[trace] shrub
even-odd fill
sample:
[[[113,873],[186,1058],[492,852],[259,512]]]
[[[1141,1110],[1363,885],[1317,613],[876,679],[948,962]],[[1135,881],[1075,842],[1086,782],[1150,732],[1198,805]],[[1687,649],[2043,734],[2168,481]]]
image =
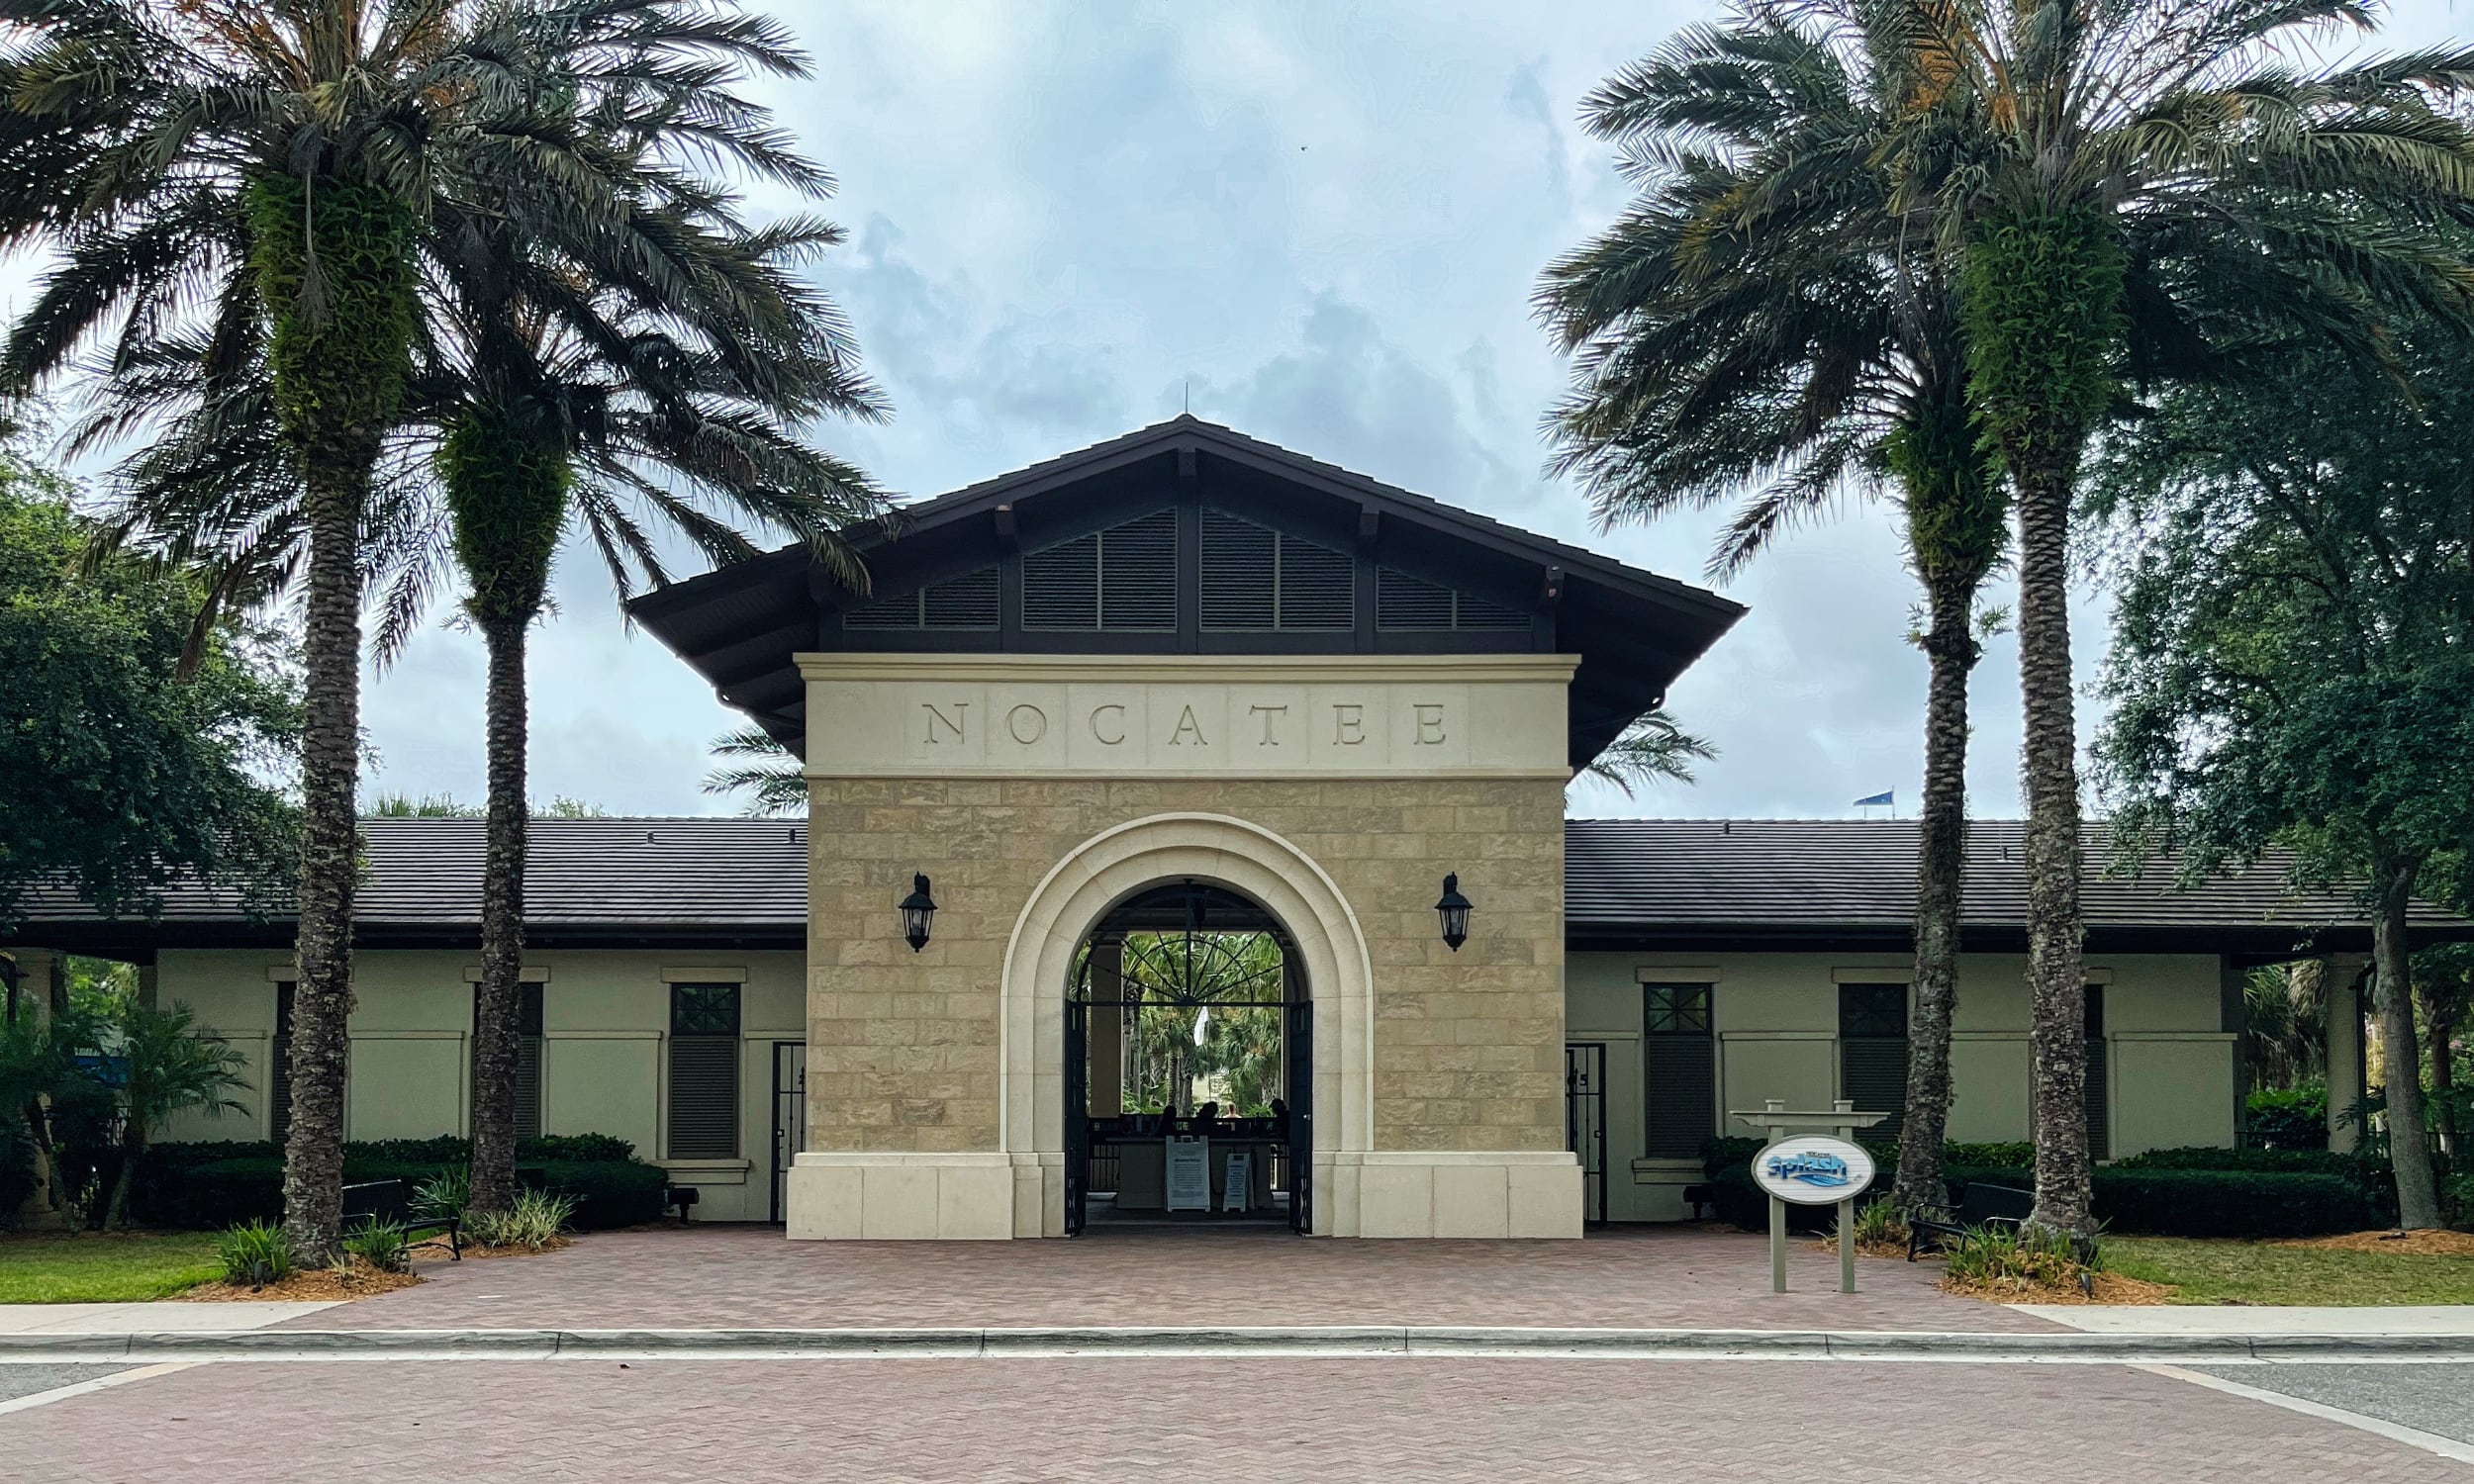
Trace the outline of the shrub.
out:
[[[252,1221],[234,1225],[225,1231],[216,1249],[227,1283],[255,1285],[280,1280],[293,1272],[296,1261],[287,1236],[279,1224],[271,1221]]]
[[[564,1231],[578,1208],[578,1199],[569,1193],[527,1189],[520,1192],[512,1208],[505,1211],[481,1213],[473,1217],[467,1229],[474,1241],[485,1247],[509,1248],[537,1252],[552,1244]]]
[[[346,1252],[360,1257],[382,1273],[400,1271],[409,1265],[409,1243],[407,1229],[399,1223],[370,1220],[358,1224],[345,1234],[342,1245]]]
[[[2091,1243],[2083,1249],[2064,1233],[2025,1234],[2006,1227],[1973,1229],[1946,1251],[1946,1271],[1951,1280],[1973,1287],[2027,1292],[2083,1285],[2089,1275],[2103,1268],[2101,1245]]]
[[[589,1133],[577,1135],[542,1136],[519,1141],[516,1155],[520,1161],[599,1162],[632,1160],[635,1157],[634,1146],[629,1142],[611,1135]]]
[[[659,1220],[669,1182],[665,1169],[635,1160],[594,1160],[590,1161],[548,1161],[526,1168],[528,1176],[537,1170],[533,1187],[576,1197],[571,1223],[578,1231],[611,1230]]]
[[[2311,1082],[2285,1089],[2262,1088],[2251,1091],[2245,1099],[2247,1129],[2255,1143],[2276,1150],[2324,1150],[2328,1149],[2327,1094],[2325,1083]]]
[[[0,1110],[0,1227],[7,1227],[16,1221],[21,1209],[37,1190],[35,1145],[24,1120],[8,1110]]]
[[[1885,1197],[1865,1202],[1856,1212],[1855,1235],[1858,1246],[1905,1246],[1910,1240],[1911,1232],[1905,1216],[1892,1200]]]
[[[2374,1224],[2373,1208],[2358,1185],[2343,1175],[2304,1171],[2105,1168],[2096,1172],[2094,1213],[2112,1229],[2159,1236],[2254,1238],[2300,1237],[2362,1230]]]
[[[2353,1176],[2362,1162],[2354,1156],[2323,1149],[2192,1147],[2150,1150],[2120,1159],[2112,1167],[2124,1169],[2201,1169],[2320,1172]]]
[[[432,1220],[449,1220],[461,1218],[468,1206],[470,1197],[469,1165],[455,1165],[439,1169],[430,1178],[416,1185],[409,1204],[415,1217]]]
[[[1954,1143],[1946,1145],[1944,1155],[1945,1165],[1991,1167],[2033,1167],[2035,1155],[2033,1143],[2021,1141],[1997,1143]]]

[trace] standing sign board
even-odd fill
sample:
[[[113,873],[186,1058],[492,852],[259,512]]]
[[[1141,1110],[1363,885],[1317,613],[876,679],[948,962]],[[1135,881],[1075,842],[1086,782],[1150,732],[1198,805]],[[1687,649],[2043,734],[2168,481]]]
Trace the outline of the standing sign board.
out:
[[[1837,1099],[1830,1110],[1788,1110],[1782,1100],[1771,1099],[1760,1110],[1733,1110],[1732,1116],[1764,1131],[1767,1141],[1752,1161],[1755,1181],[1768,1194],[1772,1292],[1786,1292],[1786,1205],[1837,1205],[1842,1293],[1856,1292],[1855,1203],[1877,1173],[1871,1157],[1851,1139],[1856,1130],[1881,1122],[1888,1114],[1856,1111],[1851,1100]]]
[[[1799,1136],[1778,1141],[1760,1152],[1752,1168],[1757,1183],[1767,1193],[1789,1203],[1813,1205],[1834,1204],[1858,1197],[1870,1184],[1876,1172],[1871,1156],[1853,1141],[1827,1136]]]
[[[1165,1209],[1209,1211],[1210,1206],[1210,1185],[1208,1171],[1208,1140],[1189,1136],[1168,1139],[1165,1150]]]
[[[1223,1212],[1242,1212],[1248,1209],[1251,1184],[1251,1151],[1239,1150],[1226,1154],[1222,1205]]]

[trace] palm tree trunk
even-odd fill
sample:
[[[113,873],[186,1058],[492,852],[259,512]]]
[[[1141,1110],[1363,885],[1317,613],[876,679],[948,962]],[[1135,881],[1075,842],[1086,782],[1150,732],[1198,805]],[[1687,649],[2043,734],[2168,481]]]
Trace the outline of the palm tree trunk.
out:
[[[291,1053],[291,1115],[285,1151],[285,1225],[297,1258],[307,1265],[330,1260],[339,1244],[347,1018],[353,1006],[350,953],[358,843],[355,803],[358,754],[359,607],[359,528],[368,464],[311,458],[304,501],[309,529],[304,647],[305,720],[302,748],[303,831]]]
[[[1954,1009],[1966,834],[1965,768],[1968,738],[1968,684],[1979,650],[1971,628],[1975,582],[1928,581],[1929,627],[1923,643],[1930,663],[1922,809],[1918,829],[1918,884],[1915,923],[1914,1000],[1908,1026],[1910,1057],[1893,1200],[1902,1209],[1948,1200],[1942,1158],[1951,1096],[1950,1054]]]
[[[2039,459],[2014,459],[2019,497],[2021,672],[2025,719],[2023,781],[2027,806],[2024,846],[2031,1007],[2032,1131],[2036,1146],[2034,1227],[2079,1234],[2091,1231],[2092,1174],[2087,1134],[2085,1007],[2080,899],[2080,822],[2068,611],[2068,526],[2076,461],[2076,447]]]
[[[2374,857],[2373,977],[2375,1005],[2380,1017],[2386,1116],[2402,1230],[2418,1230],[2441,1227],[2426,1122],[2407,939],[2407,909],[2419,864],[2381,848]]]
[[[487,843],[482,885],[482,973],[476,1013],[470,1209],[484,1212],[510,1209],[515,1199],[516,1074],[523,937],[524,880],[528,826],[526,792],[527,703],[525,678],[527,619],[501,616],[482,622],[489,664],[485,721],[488,782]]]

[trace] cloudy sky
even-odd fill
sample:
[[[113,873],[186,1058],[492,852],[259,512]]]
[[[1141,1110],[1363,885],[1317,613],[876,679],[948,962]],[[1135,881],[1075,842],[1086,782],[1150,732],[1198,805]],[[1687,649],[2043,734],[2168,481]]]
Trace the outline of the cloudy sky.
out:
[[[1312,455],[1680,578],[1700,573],[1710,521],[1593,533],[1572,488],[1545,477],[1538,421],[1565,375],[1526,307],[1539,267],[1609,221],[1625,197],[1603,151],[1575,129],[1576,102],[1595,81],[1709,8],[1656,3],[1475,4],[1462,0],[1172,4],[776,0],[816,62],[813,79],[761,90],[842,186],[833,210],[852,241],[820,268],[898,410],[889,426],[824,428],[823,436],[909,498],[922,498],[1172,416],[1183,408]],[[1627,797],[1593,785],[1574,789],[1574,812],[1842,817],[1856,796],[1895,788],[1905,813],[1918,788],[1924,661],[1904,639],[1916,594],[1885,516],[1856,504],[1838,521],[1801,532],[1729,590],[1752,613],[1671,695],[1672,709],[1722,750],[1697,783]],[[730,807],[699,793],[708,741],[736,718],[650,636],[624,632],[597,566],[570,548],[533,667],[535,788],[625,812],[711,812]],[[480,798],[482,655],[473,635],[437,626],[369,689],[364,712],[382,763],[374,788]],[[2018,812],[2016,649],[1996,642],[1979,672],[1971,799],[1981,815]],[[2460,20],[2437,0],[2401,15],[2400,39],[2435,39]],[[2102,635],[2103,603],[2092,594],[2079,611],[2083,674]]]

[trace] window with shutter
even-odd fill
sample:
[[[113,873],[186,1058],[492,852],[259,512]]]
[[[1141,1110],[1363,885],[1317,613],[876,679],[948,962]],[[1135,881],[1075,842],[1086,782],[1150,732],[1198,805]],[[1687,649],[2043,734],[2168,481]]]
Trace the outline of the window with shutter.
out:
[[[275,984],[275,1012],[268,1072],[269,1139],[279,1145],[287,1140],[292,1102],[292,1071],[290,1064],[296,985],[293,981],[280,981]]]
[[[1715,1045],[1711,1013],[1711,986],[1705,983],[1644,984],[1645,1004],[1643,1055],[1646,1106],[1645,1156],[1654,1159],[1681,1159],[1699,1158],[1703,1144],[1711,1137],[1716,1117]]]
[[[1355,560],[1348,553],[1324,547],[1218,510],[1205,510],[1202,514],[1200,564],[1201,626],[1209,631],[1348,631],[1355,623]]]
[[[932,630],[993,631],[999,626],[999,572],[992,566],[912,592],[876,601],[845,612],[842,622],[847,629],[873,631]]]
[[[1174,630],[1177,622],[1177,519],[1174,510],[1162,511],[1023,555],[1023,622],[1025,629],[1055,631],[1137,631]]]
[[[541,1130],[541,1072],[543,1054],[542,984],[529,981],[519,984],[517,1060],[515,1068],[516,1136],[520,1140],[539,1137]],[[479,986],[474,986],[476,1036],[479,1011]]]
[[[1378,624],[1380,629],[1398,631],[1525,631],[1531,624],[1529,613],[1466,594],[1444,586],[1388,569],[1378,569]]]
[[[2108,1044],[2104,1031],[2103,985],[2091,983],[2084,986],[2084,1029],[2086,1048],[2085,1112],[2090,1159],[2110,1159],[2110,1136],[2108,1115]]]
[[[737,984],[676,983],[671,986],[671,1033],[669,1053],[669,1159],[733,1159],[739,1155],[740,989]]]
[[[1908,986],[1903,982],[1839,984],[1840,1096],[1853,1100],[1857,1110],[1890,1113],[1891,1117],[1862,1131],[1863,1138],[1896,1139],[1903,1122],[1908,1067]]]

